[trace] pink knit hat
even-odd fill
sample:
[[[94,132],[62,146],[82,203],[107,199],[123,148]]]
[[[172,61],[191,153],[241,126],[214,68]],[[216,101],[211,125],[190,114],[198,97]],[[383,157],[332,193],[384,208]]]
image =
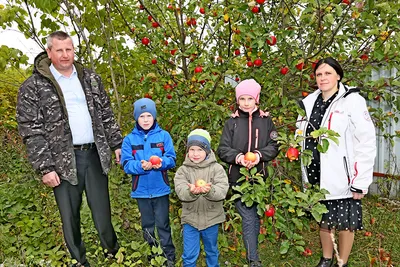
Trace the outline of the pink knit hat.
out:
[[[245,95],[249,95],[253,97],[256,101],[256,103],[259,103],[260,92],[261,88],[260,84],[258,83],[253,79],[248,79],[240,82],[236,87],[236,99],[238,103],[238,101],[240,96]]]

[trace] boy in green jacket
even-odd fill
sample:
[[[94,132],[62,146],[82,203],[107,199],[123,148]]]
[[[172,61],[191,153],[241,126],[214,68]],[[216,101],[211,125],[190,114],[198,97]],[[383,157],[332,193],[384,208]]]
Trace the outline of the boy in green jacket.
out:
[[[214,154],[211,150],[211,137],[207,131],[201,129],[197,129],[188,134],[187,147],[187,153],[183,164],[177,171],[174,178],[175,190],[179,198],[182,202],[182,209],[181,222],[183,226],[183,253],[182,258],[184,267],[196,267],[196,262],[200,252],[200,238],[202,239],[206,256],[206,262],[208,267],[219,267],[218,258],[219,254],[217,240],[218,242],[218,225],[226,220],[223,207],[223,201],[225,198],[229,187],[227,175],[223,167],[217,162]]]

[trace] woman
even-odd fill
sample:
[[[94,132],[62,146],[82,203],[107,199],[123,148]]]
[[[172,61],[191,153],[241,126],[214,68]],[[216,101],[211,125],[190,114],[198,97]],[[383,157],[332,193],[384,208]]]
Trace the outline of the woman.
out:
[[[303,149],[307,149],[313,151],[313,157],[310,165],[302,166],[303,182],[319,186],[329,191],[323,202],[329,211],[322,217],[320,224],[320,237],[323,254],[317,267],[333,266],[333,242],[330,234],[336,229],[339,233],[339,256],[346,267],[353,243],[355,231],[363,229],[361,200],[368,191],[368,187],[372,183],[373,173],[373,167],[376,151],[375,129],[370,117],[364,98],[358,94],[359,89],[346,87],[340,82],[343,77],[343,71],[339,63],[334,58],[327,58],[319,61],[315,66],[314,73],[318,85],[318,89],[300,102],[306,112],[306,117],[300,118],[298,126],[305,136],[309,136],[312,131],[321,127],[325,127],[339,133],[339,144],[330,141],[330,145],[327,153],[318,153],[317,148],[318,140],[309,137],[301,144]]]

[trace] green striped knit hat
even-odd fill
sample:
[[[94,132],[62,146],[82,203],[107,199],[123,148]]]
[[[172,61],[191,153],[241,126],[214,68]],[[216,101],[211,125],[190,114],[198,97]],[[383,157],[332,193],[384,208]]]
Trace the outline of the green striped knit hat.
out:
[[[209,133],[206,130],[202,129],[196,129],[189,133],[187,143],[187,149],[188,149],[192,146],[197,146],[201,147],[206,153],[208,157],[211,151],[211,137]]]

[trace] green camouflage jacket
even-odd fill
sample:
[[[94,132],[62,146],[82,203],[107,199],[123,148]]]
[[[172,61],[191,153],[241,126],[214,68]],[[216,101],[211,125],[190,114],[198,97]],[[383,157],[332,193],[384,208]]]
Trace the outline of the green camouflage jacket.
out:
[[[78,184],[74,150],[72,140],[72,135],[69,125],[68,116],[64,98],[60,87],[52,75],[49,68],[51,62],[44,51],[35,58],[33,74],[21,86],[18,93],[17,110],[17,119],[19,132],[26,146],[29,160],[35,169],[43,175],[52,171],[56,171],[60,178],[69,182],[74,185]],[[75,62],[74,64],[84,91],[92,121],[95,141],[104,174],[108,172],[111,166],[112,151],[121,147],[122,137],[119,127],[115,120],[108,95],[105,91],[99,76],[92,71]]]

